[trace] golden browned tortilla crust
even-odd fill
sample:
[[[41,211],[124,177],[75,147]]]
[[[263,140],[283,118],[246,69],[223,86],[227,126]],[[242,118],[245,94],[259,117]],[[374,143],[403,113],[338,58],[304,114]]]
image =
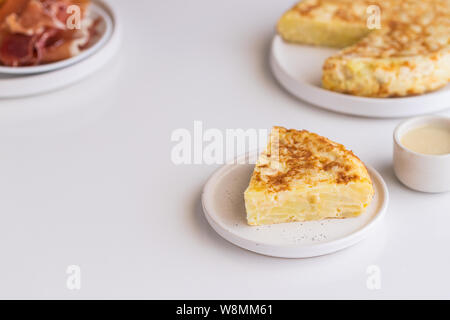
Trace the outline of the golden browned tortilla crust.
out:
[[[255,167],[253,182],[260,188],[265,188],[269,191],[274,192],[291,189],[298,183],[305,183],[312,185],[322,182],[345,184],[360,180],[371,180],[362,162],[350,151],[343,146],[317,134],[302,130],[286,129],[282,127],[273,127],[268,148],[261,156]]]

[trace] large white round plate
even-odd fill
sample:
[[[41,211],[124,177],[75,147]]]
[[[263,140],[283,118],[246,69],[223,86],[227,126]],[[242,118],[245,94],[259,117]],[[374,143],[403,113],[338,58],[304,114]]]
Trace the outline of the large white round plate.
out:
[[[450,108],[450,84],[437,91],[417,96],[398,98],[372,98],[360,97],[334,92],[321,88],[322,67],[325,60],[338,50],[334,49],[286,43],[277,34],[273,40],[271,50],[270,61],[272,72],[281,85],[289,92],[295,96],[316,106],[336,112],[360,116],[386,118],[404,117],[430,113]]]
[[[96,44],[84,55],[79,58],[76,57],[72,58],[70,63],[64,67],[54,71],[35,74],[21,75],[0,75],[0,98],[14,98],[27,96],[44,93],[64,87],[79,81],[100,69],[111,59],[118,50],[120,46],[121,36],[121,25],[118,17],[110,4],[101,0],[93,0],[93,11],[105,18],[104,32]]]
[[[373,201],[365,213],[358,217],[345,219],[331,219],[316,221],[287,223],[263,226],[249,226],[246,222],[246,213],[243,194],[249,182],[254,166],[250,164],[228,164],[216,171],[205,185],[202,196],[202,204],[205,215],[209,223],[216,232],[225,239],[238,246],[257,253],[270,256],[286,258],[305,258],[328,254],[348,247],[355,244],[363,239],[383,217],[386,211],[389,197],[386,185],[379,173],[369,166],[367,168],[374,184],[375,194]],[[238,163],[249,163],[241,158]]]
[[[12,74],[21,75],[41,73],[57,70],[69,66],[82,60],[89,56],[101,48],[111,36],[113,28],[113,24],[110,15],[100,6],[93,2],[89,12],[89,17],[95,20],[99,18],[101,19],[97,27],[97,31],[99,35],[94,43],[89,47],[76,56],[60,61],[52,63],[26,67],[16,67],[0,66],[0,74]]]

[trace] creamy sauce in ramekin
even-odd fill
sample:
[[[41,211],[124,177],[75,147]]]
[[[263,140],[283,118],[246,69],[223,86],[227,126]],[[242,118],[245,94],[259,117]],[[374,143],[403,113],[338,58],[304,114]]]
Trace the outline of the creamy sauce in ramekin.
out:
[[[423,154],[434,155],[439,155],[450,154],[450,127],[445,126],[441,125],[427,125],[419,127],[410,130],[403,135],[401,139],[401,142],[403,146],[412,151]]]

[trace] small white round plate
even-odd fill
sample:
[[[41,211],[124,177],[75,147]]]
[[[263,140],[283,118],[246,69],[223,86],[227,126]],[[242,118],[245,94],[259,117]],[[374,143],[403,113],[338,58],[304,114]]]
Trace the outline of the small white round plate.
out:
[[[329,219],[317,221],[285,223],[263,226],[249,226],[246,222],[246,212],[243,194],[250,180],[254,165],[250,164],[228,164],[216,171],[205,185],[202,196],[203,209],[208,222],[215,231],[226,240],[242,248],[264,255],[286,258],[305,258],[329,254],[351,246],[364,239],[373,228],[385,215],[389,199],[388,190],[384,181],[380,174],[371,167],[367,168],[374,184],[375,194],[373,201],[365,213],[356,218],[338,219]],[[235,163],[249,163],[242,157]]]
[[[390,118],[405,117],[436,112],[450,108],[450,84],[437,91],[421,95],[401,98],[367,98],[338,93],[321,88],[322,67],[325,60],[337,51],[336,49],[286,43],[280,36],[276,35],[272,42],[270,61],[272,72],[280,84],[289,92],[299,98],[316,106],[336,112],[360,116],[382,118]]]
[[[99,27],[102,34],[94,45],[78,56],[56,63],[34,67],[16,68],[19,70],[31,68],[50,67],[57,70],[50,69],[40,70],[41,73],[15,74],[0,74],[0,98],[15,98],[22,97],[44,93],[64,87],[79,81],[103,67],[113,57],[120,47],[121,35],[121,25],[118,16],[110,3],[100,0],[93,0],[92,7],[92,14],[101,16],[103,21]]]
[[[101,18],[99,25],[97,27],[97,31],[100,35],[92,45],[76,56],[60,61],[52,63],[25,67],[16,67],[0,66],[0,74],[10,74],[21,75],[42,73],[57,70],[69,66],[84,59],[101,48],[111,36],[113,28],[113,24],[110,15],[100,6],[93,2],[88,15],[94,20]]]

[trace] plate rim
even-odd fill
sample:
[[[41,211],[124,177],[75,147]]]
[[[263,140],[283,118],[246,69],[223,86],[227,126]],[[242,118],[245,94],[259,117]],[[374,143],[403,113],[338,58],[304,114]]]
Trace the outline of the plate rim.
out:
[[[363,240],[372,229],[383,219],[386,214],[389,202],[389,191],[385,181],[379,172],[370,165],[365,164],[368,171],[374,181],[374,186],[378,183],[380,190],[376,187],[378,192],[383,193],[380,197],[380,207],[373,218],[365,225],[361,228],[350,234],[338,239],[321,243],[317,243],[305,245],[291,244],[269,244],[261,243],[240,237],[217,221],[211,213],[211,199],[207,196],[222,177],[232,171],[234,167],[242,165],[242,164],[231,163],[222,166],[213,172],[206,182],[202,191],[201,200],[203,212],[210,226],[223,238],[229,242],[241,248],[263,255],[281,258],[308,258],[330,254],[347,248]],[[249,152],[234,158],[238,160],[248,156],[252,153]]]
[[[74,64],[88,58],[104,47],[112,35],[114,27],[114,23],[109,13],[105,11],[105,10],[101,3],[97,0],[92,0],[92,11],[100,13],[105,20],[106,27],[105,31],[95,44],[85,50],[74,56],[63,60],[41,65],[20,67],[12,67],[0,65],[0,74],[5,75],[18,75],[16,76],[25,75],[32,75],[49,72],[56,71],[63,68],[69,67]]]
[[[447,96],[450,98],[450,92],[439,90],[415,96],[388,98],[380,98],[360,97],[331,91],[311,84],[305,81],[299,81],[293,78],[283,67],[280,62],[276,52],[279,45],[284,44],[284,40],[276,33],[271,42],[269,60],[270,68],[272,73],[279,84],[286,90],[297,98],[311,104],[316,107],[342,114],[364,117],[377,118],[400,118],[434,113],[446,110],[450,108],[450,104],[443,106]],[[346,108],[338,107],[334,107],[323,101],[326,99],[333,100],[336,105],[340,103],[347,104]],[[398,109],[412,103],[416,104],[420,103],[425,107],[419,108],[409,107],[406,111]],[[348,104],[357,104],[370,105],[370,112],[361,107],[348,106]],[[390,112],[379,112],[380,105]],[[441,102],[442,105],[438,107],[433,107],[437,102]],[[309,94],[304,94],[299,92],[301,89]]]

